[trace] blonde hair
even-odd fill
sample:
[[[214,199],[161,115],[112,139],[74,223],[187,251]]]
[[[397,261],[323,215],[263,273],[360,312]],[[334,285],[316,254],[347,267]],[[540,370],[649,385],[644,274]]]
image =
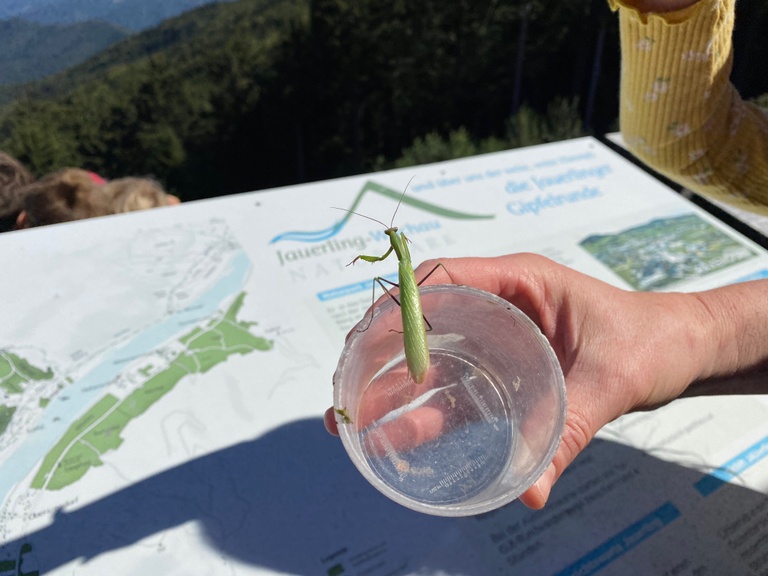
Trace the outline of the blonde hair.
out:
[[[126,177],[107,182],[103,187],[106,196],[110,199],[112,212],[119,213],[148,209],[168,205],[168,196],[162,187],[157,181],[148,178]]]

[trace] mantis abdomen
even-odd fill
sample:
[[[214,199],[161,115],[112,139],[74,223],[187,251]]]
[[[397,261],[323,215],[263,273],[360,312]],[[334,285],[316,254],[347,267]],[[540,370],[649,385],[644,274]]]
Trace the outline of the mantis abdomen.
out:
[[[409,373],[416,383],[423,383],[430,364],[429,351],[427,341],[426,330],[418,288],[410,260],[402,260],[398,263],[400,291],[400,302],[403,328],[404,349]]]

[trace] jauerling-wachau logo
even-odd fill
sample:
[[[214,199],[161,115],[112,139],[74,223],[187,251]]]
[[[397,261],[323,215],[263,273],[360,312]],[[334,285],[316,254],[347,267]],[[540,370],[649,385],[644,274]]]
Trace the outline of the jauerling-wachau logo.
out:
[[[314,231],[288,231],[277,235],[270,240],[270,244],[285,241],[293,241],[311,243],[323,242],[332,238],[341,231],[353,214],[365,195],[370,192],[381,195],[394,201],[443,217],[462,220],[493,219],[495,215],[483,215],[466,213],[446,208],[406,195],[399,191],[394,190],[372,181],[367,181],[359,192],[343,217],[328,228]]]

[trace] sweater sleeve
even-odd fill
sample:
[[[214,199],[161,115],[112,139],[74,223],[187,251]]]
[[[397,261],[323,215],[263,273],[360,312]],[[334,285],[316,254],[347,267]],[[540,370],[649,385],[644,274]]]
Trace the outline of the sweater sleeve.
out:
[[[619,11],[622,59],[620,124],[625,143],[632,152],[651,167],[693,191],[751,211],[768,214],[768,118],[760,108],[742,100],[729,79],[732,66],[732,33],[734,24],[735,0],[702,0],[683,10],[660,14],[642,13],[633,7],[630,0],[608,0],[612,8]]]

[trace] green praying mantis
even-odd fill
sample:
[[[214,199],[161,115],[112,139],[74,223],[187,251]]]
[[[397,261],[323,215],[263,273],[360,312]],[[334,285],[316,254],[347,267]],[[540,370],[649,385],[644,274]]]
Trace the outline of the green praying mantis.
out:
[[[405,358],[409,374],[417,384],[423,383],[430,366],[430,357],[427,339],[427,331],[433,329],[423,313],[418,287],[440,267],[445,268],[442,264],[438,263],[420,282],[416,282],[414,271],[408,244],[408,238],[393,225],[402,200],[408,189],[407,185],[396,207],[389,226],[380,221],[362,214],[352,213],[378,223],[386,228],[385,233],[389,239],[390,246],[382,256],[358,255],[347,265],[352,265],[359,260],[373,263],[383,261],[394,252],[398,261],[398,284],[382,277],[377,277],[372,281],[379,284],[382,288],[401,308]],[[384,283],[399,288],[399,299],[388,290]]]

